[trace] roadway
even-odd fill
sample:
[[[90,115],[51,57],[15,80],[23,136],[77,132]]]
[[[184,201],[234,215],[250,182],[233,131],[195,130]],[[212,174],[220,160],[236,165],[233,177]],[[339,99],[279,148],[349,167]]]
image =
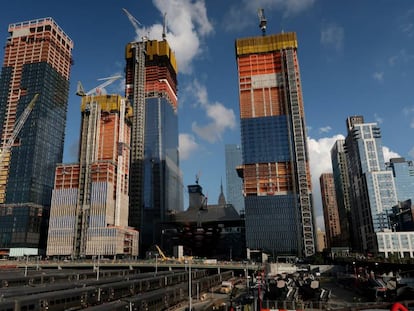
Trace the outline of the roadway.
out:
[[[16,268],[33,270],[48,269],[95,269],[99,267],[103,269],[113,269],[117,268],[122,269],[131,269],[144,268],[145,270],[152,269],[156,270],[159,269],[173,269],[182,268],[186,269],[190,263],[192,268],[205,269],[217,269],[243,271],[255,271],[262,267],[258,264],[224,261],[219,261],[216,263],[204,263],[201,261],[193,260],[189,262],[174,261],[150,260],[78,260],[74,261],[66,260],[40,260],[33,258],[28,260],[24,259],[16,260],[2,260],[0,263],[0,268],[5,269],[9,267],[11,268],[15,267]]]

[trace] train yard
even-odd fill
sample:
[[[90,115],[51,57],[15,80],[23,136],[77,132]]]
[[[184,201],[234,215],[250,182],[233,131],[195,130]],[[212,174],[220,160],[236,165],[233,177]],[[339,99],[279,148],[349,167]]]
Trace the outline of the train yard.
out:
[[[24,276],[11,272],[0,272],[2,280],[0,291],[0,311],[27,310],[110,310],[144,310],[148,311],[166,309],[188,299],[190,287],[194,296],[208,291],[233,275],[233,271],[228,271],[217,274],[205,269],[194,269],[190,271],[180,270],[140,273],[134,270],[116,270],[100,271],[100,276],[97,280],[95,271],[40,271]],[[189,286],[190,277],[193,286]]]

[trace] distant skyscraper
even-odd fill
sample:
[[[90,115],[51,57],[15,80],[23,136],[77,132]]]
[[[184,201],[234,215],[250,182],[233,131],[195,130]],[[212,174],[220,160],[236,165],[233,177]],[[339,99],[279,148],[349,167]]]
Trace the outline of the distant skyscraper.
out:
[[[396,189],[398,201],[402,202],[410,199],[414,205],[414,166],[413,161],[409,161],[402,158],[392,158],[386,165],[387,170],[391,170],[393,173]]]
[[[161,234],[160,223],[164,222],[169,212],[183,210],[183,189],[182,174],[179,168],[178,139],[177,94],[177,67],[175,55],[166,40],[161,41],[151,40],[149,41],[129,43],[126,48],[126,95],[132,104],[134,111],[132,139],[130,198],[130,225],[138,229],[140,233],[141,249],[146,250],[154,244],[159,243]]]
[[[82,97],[81,109],[82,113],[79,164],[62,164],[57,167],[55,177],[55,186],[53,191],[47,248],[47,256],[66,256],[74,258],[79,258],[96,255],[111,256],[138,256],[138,232],[128,227],[128,180],[130,152],[130,133],[132,114],[132,108],[126,100],[118,95],[91,95]]]
[[[241,146],[234,144],[225,144],[225,154],[226,176],[226,185],[227,199],[228,203],[233,205],[239,214],[244,211],[243,183],[242,179],[238,175],[236,169],[237,167],[242,165],[242,153]]]
[[[350,246],[350,235],[353,233],[348,229],[350,228],[351,218],[350,210],[351,206],[350,201],[350,194],[349,189],[350,185],[349,181],[348,168],[346,160],[346,156],[344,148],[345,140],[341,139],[336,141],[334,145],[331,149],[331,157],[336,198],[339,216],[340,220],[341,236],[341,246]]]
[[[345,146],[350,183],[352,224],[353,235],[354,239],[353,244],[354,250],[359,251],[376,253],[378,249],[377,233],[389,228],[389,221],[388,216],[391,212],[392,206],[397,205],[397,195],[392,172],[385,169],[385,163],[382,150],[381,134],[380,129],[376,123],[364,123],[363,116],[356,116],[347,118],[347,123],[348,133],[345,142]]]
[[[337,203],[333,175],[332,173],[323,173],[320,177],[320,183],[322,202],[323,212],[325,227],[327,246],[329,248],[341,246],[340,243],[340,238],[341,232],[340,221]]]
[[[240,173],[243,177],[243,189],[245,197],[246,241],[248,249],[259,249],[272,254],[282,254],[300,256],[310,256],[315,253],[315,238],[311,180],[310,176],[306,129],[303,103],[302,90],[297,52],[297,44],[296,33],[284,33],[275,35],[266,35],[235,40],[238,71],[243,167]]]
[[[8,28],[9,36],[6,43],[3,65],[0,80],[0,130],[1,144],[3,151],[0,169],[0,207],[3,211],[0,215],[0,248],[10,249],[10,256],[44,254],[47,230],[47,221],[56,164],[62,162],[68,98],[70,69],[72,64],[72,56],[73,42],[51,18],[44,18],[12,24]],[[36,93],[40,94],[34,107],[10,150],[3,149],[13,132],[17,120]]]

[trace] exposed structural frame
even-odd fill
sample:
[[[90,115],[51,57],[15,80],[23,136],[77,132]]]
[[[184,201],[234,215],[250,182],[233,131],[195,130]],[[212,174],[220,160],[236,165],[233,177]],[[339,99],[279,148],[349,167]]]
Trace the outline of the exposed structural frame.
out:
[[[104,78],[99,80],[106,80],[105,82],[87,92],[84,91],[80,82],[78,83],[78,87],[76,95],[83,97],[84,96],[91,96],[91,101],[86,110],[85,119],[82,123],[82,136],[86,133],[87,137],[82,137],[81,141],[86,143],[81,148],[81,152],[79,161],[80,169],[79,185],[78,202],[76,212],[76,226],[75,230],[73,256],[77,258],[86,256],[87,235],[90,212],[91,190],[91,165],[96,159],[96,137],[99,137],[99,127],[98,123],[101,113],[100,105],[92,97],[104,87],[112,83],[122,76],[114,76],[112,77]]]

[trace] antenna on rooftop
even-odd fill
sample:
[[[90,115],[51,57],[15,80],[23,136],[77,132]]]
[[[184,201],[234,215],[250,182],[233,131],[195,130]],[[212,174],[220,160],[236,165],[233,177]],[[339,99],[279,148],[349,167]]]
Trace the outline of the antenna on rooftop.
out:
[[[163,28],[162,39],[165,40],[166,38],[166,14],[168,13],[164,13],[163,22]]]
[[[260,8],[258,9],[259,25],[259,26],[262,31],[262,35],[265,36],[266,34],[266,29],[267,21],[264,14],[264,9]]]

